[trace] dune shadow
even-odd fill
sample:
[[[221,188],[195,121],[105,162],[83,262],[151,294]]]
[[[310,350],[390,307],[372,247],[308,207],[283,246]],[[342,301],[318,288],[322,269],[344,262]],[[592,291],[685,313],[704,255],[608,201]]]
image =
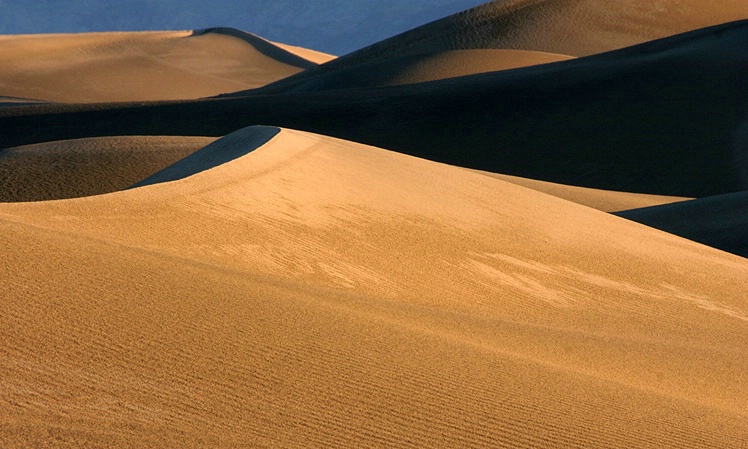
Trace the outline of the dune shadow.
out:
[[[131,186],[130,189],[155,184],[179,180],[221,165],[248,154],[267,143],[280,132],[280,128],[263,126],[250,126],[229,134],[141,181]]]
[[[261,53],[266,56],[282,63],[303,69],[308,69],[319,65],[283,49],[260,37],[237,29],[225,27],[214,27],[205,29],[193,30],[191,37],[200,36],[211,33],[226,35],[240,39],[248,43]]]
[[[737,192],[662,205],[624,211],[613,213],[615,215],[676,235],[740,256],[748,258],[748,191]]]

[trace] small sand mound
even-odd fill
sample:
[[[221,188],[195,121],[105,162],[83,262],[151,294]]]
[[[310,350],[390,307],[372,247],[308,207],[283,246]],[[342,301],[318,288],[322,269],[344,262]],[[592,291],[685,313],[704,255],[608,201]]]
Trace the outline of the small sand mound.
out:
[[[0,150],[0,202],[37,201],[89,196],[122,190],[183,158],[198,149],[212,142],[215,138],[193,137],[123,136],[79,139],[36,144]]]

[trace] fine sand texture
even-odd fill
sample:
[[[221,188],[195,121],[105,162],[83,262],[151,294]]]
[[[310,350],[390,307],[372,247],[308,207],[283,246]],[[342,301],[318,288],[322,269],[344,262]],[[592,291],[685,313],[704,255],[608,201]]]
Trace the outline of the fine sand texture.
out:
[[[213,141],[216,138],[170,136],[125,136],[93,138],[50,142],[0,150],[0,202],[41,201],[94,195],[122,190],[176,162]]]
[[[236,30],[219,28],[210,30],[169,32],[122,32],[57,35],[34,35],[0,36],[0,96],[27,98],[55,102],[79,103],[192,99],[255,88],[286,77],[317,65],[303,57],[304,53],[281,47],[256,36]]]
[[[54,140],[113,135],[175,135],[222,136],[246,126],[266,123],[343,138],[460,166],[558,183],[608,190],[685,197],[700,197],[735,192],[748,188],[745,153],[748,94],[745,73],[748,62],[748,20],[704,29],[604,54],[536,66],[401,86],[199,100],[171,103],[82,105],[44,105],[0,108],[0,128],[9,131],[0,134],[0,148]]]
[[[292,130],[251,127],[210,144],[139,187],[100,196],[44,202],[1,204],[0,337],[0,441],[3,447],[347,447],[742,448],[748,440],[748,350],[744,344],[748,336],[748,260],[540,192],[477,173],[363,145]]]

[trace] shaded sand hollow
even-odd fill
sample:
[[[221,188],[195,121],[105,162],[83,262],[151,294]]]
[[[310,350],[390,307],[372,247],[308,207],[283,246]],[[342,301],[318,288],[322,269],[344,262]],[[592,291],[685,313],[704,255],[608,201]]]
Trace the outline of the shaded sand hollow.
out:
[[[231,29],[221,28],[201,31],[133,32],[0,36],[0,96],[60,102],[102,102],[192,99],[255,88],[294,74],[317,64],[303,57],[308,56],[316,61],[329,60],[320,53],[286,46],[281,47],[256,36]]]
[[[99,196],[49,202],[0,204],[0,295],[4,302],[0,322],[0,444],[4,447],[347,447],[742,448],[748,440],[748,349],[747,260],[536,191],[472,172],[362,145],[291,130],[250,127],[206,147],[134,189]]]

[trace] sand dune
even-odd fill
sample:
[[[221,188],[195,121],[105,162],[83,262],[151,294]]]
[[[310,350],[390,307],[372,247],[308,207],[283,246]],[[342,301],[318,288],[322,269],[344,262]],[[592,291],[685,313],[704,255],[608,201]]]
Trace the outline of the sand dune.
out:
[[[748,258],[748,191],[698,199],[680,203],[655,206],[623,211],[616,214],[622,217],[677,235]]]
[[[419,83],[489,72],[512,69],[573,59],[569,56],[533,51],[489,49],[475,50],[455,50],[406,56],[389,59],[385,62],[378,61],[360,64],[331,71],[323,71],[316,75],[294,77],[279,81],[256,91],[264,93],[315,91],[333,89],[365,88]],[[246,95],[240,92],[228,96]]]
[[[621,48],[702,28],[748,18],[748,3],[742,0],[722,0],[705,5],[702,0],[618,0],[614,2],[601,2],[597,0],[577,0],[573,2],[562,0],[531,1],[525,0],[496,0],[401,34],[341,57],[329,63],[297,75],[272,87],[270,91],[294,90],[302,86],[314,86],[312,79],[320,77],[324,78],[343,69],[359,66],[387,65],[391,60],[427,54],[437,54],[457,50],[480,49],[508,49],[536,51],[562,55],[585,56]]]
[[[289,51],[256,36],[230,29],[213,30],[170,32],[126,32],[47,35],[0,36],[0,52],[3,64],[0,68],[0,95],[58,102],[88,103],[95,102],[191,99],[256,88],[317,65],[303,57],[303,53]]]
[[[531,189],[551,195],[605,212],[614,212],[661,205],[685,201],[691,198],[641,194],[587,188],[547,182],[532,179],[475,170],[476,172]]]
[[[748,187],[736,162],[743,147],[742,127],[748,119],[743,105],[748,101],[748,93],[741,82],[748,59],[743,47],[748,38],[748,20],[698,31],[610,53],[551,64],[411,85],[288,95],[271,95],[144,105],[55,105],[0,108],[0,127],[12,131],[0,135],[0,148],[42,141],[109,135],[183,135],[221,136],[247,125],[273,124],[349,139],[456,165],[541,180],[601,189],[686,197],[699,197],[739,191]]]
[[[4,270],[0,270],[0,296],[6,299],[0,319],[1,438],[8,445],[150,447],[259,446],[434,447],[740,447],[746,440],[747,353],[743,342],[748,335],[747,261],[623,219],[477,173],[322,136],[284,129],[267,141],[271,128],[249,128],[232,137],[212,158],[206,150],[194,175],[106,195],[59,201],[0,205]],[[226,162],[224,150],[234,145],[233,158]]]
[[[38,201],[94,195],[122,190],[172,164],[216,139],[200,137],[126,136],[81,139],[44,143],[0,150],[0,202]]]

